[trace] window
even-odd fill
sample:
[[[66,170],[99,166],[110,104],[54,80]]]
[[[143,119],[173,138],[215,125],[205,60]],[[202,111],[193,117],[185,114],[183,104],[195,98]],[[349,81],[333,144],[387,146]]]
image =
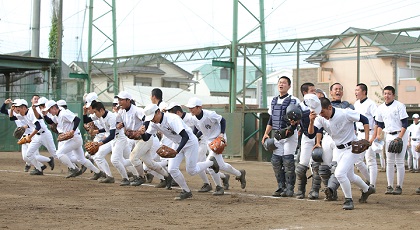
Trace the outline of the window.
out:
[[[220,79],[229,79],[230,72],[229,69],[225,68],[221,68],[223,69],[220,69]]]
[[[113,81],[109,80],[107,82],[107,92],[109,93],[113,93],[114,92]]]
[[[179,88],[179,82],[171,81],[167,81],[163,80],[163,87],[172,88]]]
[[[152,78],[136,77],[134,77],[134,86],[152,86]]]
[[[416,92],[416,86],[406,86],[405,89],[406,92]]]

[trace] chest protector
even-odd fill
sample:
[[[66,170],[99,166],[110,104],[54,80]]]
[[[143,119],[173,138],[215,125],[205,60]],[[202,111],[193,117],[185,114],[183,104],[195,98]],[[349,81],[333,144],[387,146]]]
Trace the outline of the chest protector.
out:
[[[336,108],[347,109],[345,108],[350,108],[354,110],[354,106],[348,102],[347,101],[343,101],[339,103],[335,102],[331,102],[332,106]]]
[[[272,129],[275,130],[279,130],[288,126],[290,124],[289,123],[286,116],[286,110],[290,103],[292,103],[292,102],[296,104],[296,100],[295,99],[291,99],[291,94],[284,99],[282,104],[277,104],[279,97],[274,97],[271,103],[272,113],[271,117],[272,123]]]

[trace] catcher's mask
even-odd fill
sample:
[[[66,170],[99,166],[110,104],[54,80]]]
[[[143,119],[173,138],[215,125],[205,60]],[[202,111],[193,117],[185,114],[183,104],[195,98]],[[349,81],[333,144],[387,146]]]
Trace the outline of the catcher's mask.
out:
[[[263,146],[266,151],[273,151],[278,148],[275,146],[274,139],[272,138],[268,138],[266,139],[265,140]]]

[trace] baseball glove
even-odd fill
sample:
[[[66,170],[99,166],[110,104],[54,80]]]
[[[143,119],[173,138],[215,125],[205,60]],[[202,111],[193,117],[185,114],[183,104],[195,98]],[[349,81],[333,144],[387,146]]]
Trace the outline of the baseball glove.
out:
[[[142,137],[140,133],[140,131],[136,130],[127,130],[126,128],[125,133],[125,135],[130,139],[137,140],[141,140],[142,138]]]
[[[358,154],[362,153],[367,150],[370,146],[370,142],[369,141],[365,139],[362,139],[357,141],[353,141],[351,142],[352,148],[352,152]]]
[[[60,133],[58,136],[57,141],[64,141],[70,139],[74,137],[74,133],[73,135],[71,132],[68,132],[64,133]]]
[[[95,155],[99,149],[99,147],[100,147],[98,142],[94,142],[90,141],[86,143],[85,144],[84,146],[86,150],[90,155]]]
[[[59,133],[57,129],[57,125],[58,124],[54,123],[50,125],[49,126],[51,131],[57,134]]]
[[[388,147],[388,152],[393,153],[401,153],[403,146],[403,142],[401,138],[398,137],[396,138],[390,142],[389,146]]]
[[[23,144],[30,143],[31,142],[31,138],[28,136],[26,136],[18,140],[17,144],[22,145]]]
[[[165,145],[162,145],[156,152],[158,155],[164,158],[173,158],[177,155],[177,151]]]
[[[16,139],[20,139],[23,135],[25,132],[25,128],[23,127],[18,127],[14,130],[13,135]]]
[[[217,154],[222,154],[222,153],[227,145],[226,140],[222,137],[219,136],[211,142],[209,144],[210,149]]]
[[[415,147],[415,151],[419,153],[420,153],[420,143]]]
[[[295,130],[297,126],[291,126],[291,125],[283,129],[277,130],[274,135],[274,138],[279,141],[280,140],[293,136]]]

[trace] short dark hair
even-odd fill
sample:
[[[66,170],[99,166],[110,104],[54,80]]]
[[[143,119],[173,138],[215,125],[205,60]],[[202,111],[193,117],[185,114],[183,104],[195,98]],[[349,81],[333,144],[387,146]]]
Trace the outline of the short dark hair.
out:
[[[169,112],[174,113],[178,112],[178,111],[182,113],[184,112],[182,108],[180,107],[182,106],[175,106],[169,110]]]
[[[368,87],[365,85],[367,84],[361,83],[360,83],[355,86],[359,86],[361,89],[361,90],[366,92],[367,95],[368,91]]]
[[[324,97],[320,98],[319,98],[321,105],[322,109],[327,109],[331,104],[330,100],[328,98]]]
[[[39,98],[40,96],[38,94],[34,94],[33,96],[32,94],[32,98],[36,96]]]
[[[343,88],[341,89],[344,89],[343,85],[339,84],[341,83],[335,82],[337,83],[333,83],[330,87],[330,91],[332,91],[333,86],[335,85],[339,85]]]
[[[289,77],[285,76],[281,76],[278,81],[280,81],[280,79],[286,79],[289,85],[291,85],[291,81]]]
[[[383,90],[383,91],[387,90],[391,91],[394,96],[395,94],[395,88],[391,86],[386,86]]]
[[[304,92],[308,92],[309,88],[309,87],[314,86],[314,84],[309,82],[305,83],[304,82],[301,86],[300,90],[301,90],[302,95],[304,95]]]
[[[156,97],[158,100],[162,100],[163,95],[162,90],[158,88],[154,88],[151,93],[151,95]]]
[[[92,109],[96,109],[98,111],[102,110],[101,109],[105,110],[105,108],[102,102],[96,102],[96,101],[91,104]]]

